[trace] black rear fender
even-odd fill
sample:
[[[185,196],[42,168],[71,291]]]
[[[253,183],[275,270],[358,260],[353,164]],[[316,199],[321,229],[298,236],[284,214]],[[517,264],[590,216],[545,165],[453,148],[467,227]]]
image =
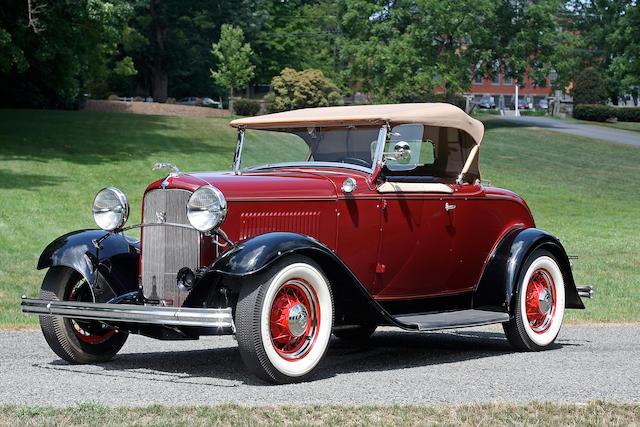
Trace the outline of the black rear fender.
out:
[[[508,232],[500,241],[487,261],[479,283],[473,295],[473,308],[509,312],[510,313],[516,288],[520,275],[526,273],[521,270],[529,255],[538,249],[545,249],[552,253],[557,260],[563,276],[565,287],[565,308],[585,309],[585,308],[578,294],[574,280],[569,259],[561,243],[552,235],[544,231],[533,228],[526,229],[514,229]]]
[[[42,253],[39,259],[37,268],[41,269],[53,267],[68,267],[77,271],[85,278],[92,288],[97,302],[106,302],[115,297],[138,289],[138,267],[140,250],[139,243],[121,234],[113,234],[102,241],[99,250],[94,243],[108,233],[101,230],[80,230],[69,233],[58,238],[49,244]]]

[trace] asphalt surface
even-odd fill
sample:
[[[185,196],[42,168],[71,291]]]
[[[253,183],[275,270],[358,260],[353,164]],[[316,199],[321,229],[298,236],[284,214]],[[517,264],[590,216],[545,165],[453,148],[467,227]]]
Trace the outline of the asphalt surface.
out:
[[[555,119],[546,117],[526,116],[494,116],[498,118],[528,126],[533,126],[569,134],[585,137],[637,146],[640,146],[640,133],[620,131],[600,126],[590,125],[574,122]]]
[[[349,345],[333,338],[328,353],[309,382],[276,386],[265,383],[248,374],[239,357],[236,343],[232,337],[207,337],[198,341],[178,342],[163,342],[139,336],[130,336],[127,343],[112,362],[96,365],[71,365],[59,359],[48,347],[39,331],[0,332],[0,404],[31,404],[65,406],[83,402],[93,402],[110,405],[188,404],[197,405],[231,402],[250,405],[292,404],[296,405],[319,404],[350,405],[373,404],[410,404],[419,405],[460,404],[495,401],[517,402],[538,401],[557,401],[580,402],[597,399],[626,402],[640,402],[640,325],[627,326],[564,326],[553,349],[537,353],[519,353],[511,350],[500,328],[495,326],[429,333],[417,333],[386,329],[377,332],[366,346]]]

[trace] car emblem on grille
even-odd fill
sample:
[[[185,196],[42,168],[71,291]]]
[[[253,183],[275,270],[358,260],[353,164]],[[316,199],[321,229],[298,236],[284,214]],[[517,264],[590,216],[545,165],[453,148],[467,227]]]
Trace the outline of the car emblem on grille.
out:
[[[155,212],[157,223],[166,223],[166,212],[159,212],[157,211]]]

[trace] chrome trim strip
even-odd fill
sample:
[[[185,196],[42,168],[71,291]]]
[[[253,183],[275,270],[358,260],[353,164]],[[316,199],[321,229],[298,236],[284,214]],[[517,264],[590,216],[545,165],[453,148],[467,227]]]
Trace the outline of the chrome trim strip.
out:
[[[235,154],[233,163],[232,168],[235,174],[238,175],[241,162],[242,148],[243,150],[245,132],[244,128],[239,128]]]
[[[242,171],[256,171],[266,169],[284,168],[289,167],[293,168],[298,167],[310,168],[319,167],[328,167],[345,169],[356,170],[367,173],[371,173],[372,169],[348,163],[328,162],[289,162],[287,163],[279,163],[260,165],[242,169]]]
[[[114,322],[141,323],[180,326],[191,326],[225,328],[229,328],[231,332],[236,332],[232,314],[232,308],[205,308],[171,307],[125,304],[96,303],[67,301],[53,301],[23,298],[21,304],[23,312],[44,315],[51,315],[81,319]]]

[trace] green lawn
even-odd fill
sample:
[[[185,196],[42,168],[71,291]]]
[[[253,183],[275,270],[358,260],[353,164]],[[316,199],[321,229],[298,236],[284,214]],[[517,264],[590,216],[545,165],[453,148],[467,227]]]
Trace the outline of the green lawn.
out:
[[[28,426],[57,425],[73,426],[118,425],[136,426],[151,425],[198,425],[270,425],[389,426],[407,425],[412,426],[436,425],[455,426],[499,425],[520,426],[544,425],[549,426],[585,425],[618,426],[638,425],[640,421],[640,405],[599,402],[561,404],[549,403],[510,404],[504,403],[434,407],[404,406],[281,406],[249,407],[232,404],[194,407],[168,407],[159,405],[137,408],[111,407],[95,404],[80,404],[75,407],[59,408],[32,406],[0,406],[0,425],[24,425]]]
[[[104,186],[115,186],[123,190],[132,204],[131,223],[140,222],[141,195],[149,183],[164,176],[166,171],[151,171],[154,162],[165,161],[177,164],[183,170],[217,170],[231,167],[236,134],[224,118],[190,118],[80,112],[14,110],[0,110],[0,325],[7,327],[35,326],[38,318],[20,314],[19,301],[21,294],[36,295],[45,272],[34,270],[40,253],[51,240],[71,230],[95,227],[91,213],[91,203],[96,192]],[[519,127],[508,122],[486,117],[487,132],[481,151],[480,164],[484,179],[517,192],[527,200],[539,227],[550,231],[562,240],[568,252],[580,256],[574,271],[578,283],[596,285],[596,300],[587,302],[587,311],[570,311],[567,319],[586,321],[640,321],[640,193],[636,187],[640,174],[640,149],[541,130]]]
[[[640,122],[596,122],[592,121],[580,120],[572,118],[566,118],[552,117],[558,119],[580,123],[584,124],[601,126],[629,132],[636,132],[640,133]]]

